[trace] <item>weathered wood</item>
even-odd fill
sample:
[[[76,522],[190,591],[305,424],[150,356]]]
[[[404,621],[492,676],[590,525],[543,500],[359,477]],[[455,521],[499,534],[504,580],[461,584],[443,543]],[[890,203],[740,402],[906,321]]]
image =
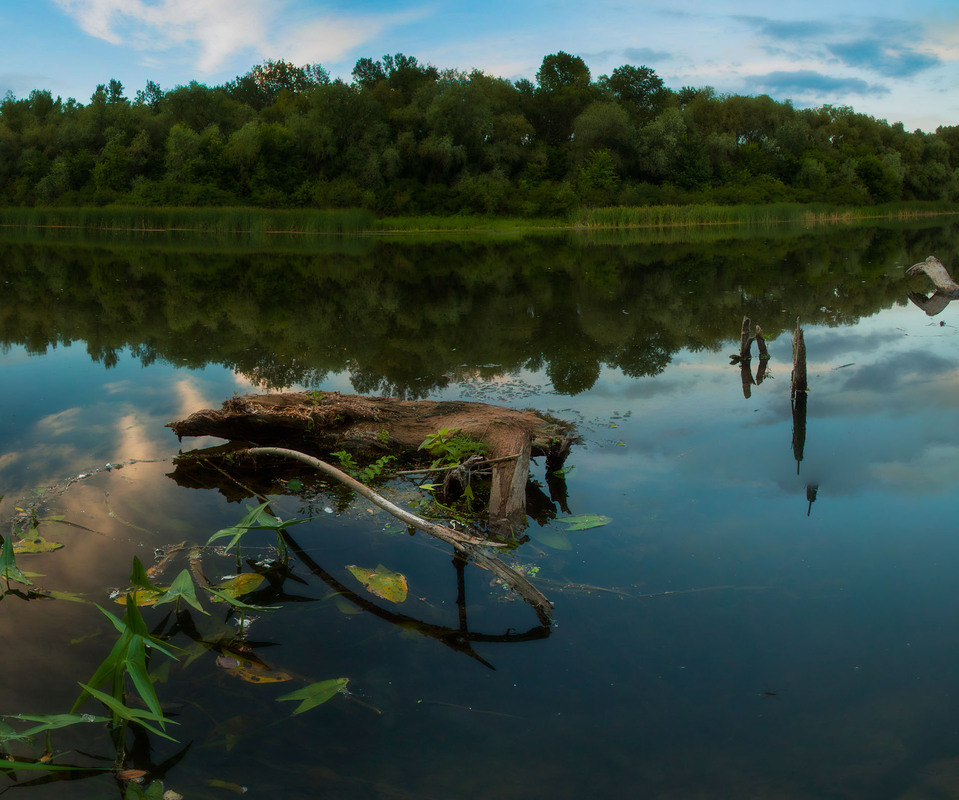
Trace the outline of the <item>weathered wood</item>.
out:
[[[740,360],[747,361],[751,359],[751,347],[752,339],[750,336],[751,321],[748,317],[744,317],[742,324],[740,350]]]
[[[768,361],[770,357],[767,348],[762,330],[758,324],[755,329],[755,339],[761,360]]]
[[[493,465],[493,494],[490,505],[490,519],[493,532],[501,535],[520,532],[525,526],[525,492],[531,455],[546,455],[548,469],[561,467],[573,440],[570,426],[532,411],[459,401],[411,401],[335,393],[303,392],[233,397],[224,402],[220,410],[205,409],[168,425],[178,436],[213,436],[259,446],[282,447],[319,457],[340,448],[358,456],[375,457],[386,454],[414,455],[426,437],[444,429],[455,430],[486,445],[486,458],[497,462]]]
[[[398,519],[447,543],[485,569],[489,570],[524,598],[534,609],[541,620],[548,621],[552,612],[552,604],[525,577],[482,549],[492,544],[477,537],[430,522],[396,505],[336,467],[320,459],[287,448],[267,447],[255,447],[246,451],[252,455],[281,456],[299,461],[346,485]]]
[[[932,279],[938,290],[951,299],[959,299],[959,285],[954,281],[945,267],[935,256],[929,256],[925,261],[915,264],[906,270],[906,275],[911,276],[924,272]]]
[[[799,318],[797,317],[796,329],[793,334],[793,366],[791,384],[791,398],[794,398],[797,392],[804,392],[808,391],[806,365],[806,351],[803,331],[799,323]]]

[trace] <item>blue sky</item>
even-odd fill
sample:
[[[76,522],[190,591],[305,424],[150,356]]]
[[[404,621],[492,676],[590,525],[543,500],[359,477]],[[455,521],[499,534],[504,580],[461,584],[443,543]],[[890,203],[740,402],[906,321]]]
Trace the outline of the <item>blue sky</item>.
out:
[[[495,0],[460,2],[433,0],[124,0],[0,0],[0,27],[5,45],[0,53],[0,91],[23,97],[38,87],[86,103],[98,84],[119,79],[130,98],[151,79],[165,90],[195,80],[211,85],[228,81],[266,59],[285,59],[297,64],[320,63],[335,77],[347,79],[357,58],[402,52],[441,68],[479,69],[500,77],[533,79],[543,56],[563,50],[584,58],[595,78],[623,64],[652,66],[670,88],[712,86],[719,92],[770,95],[778,100],[791,99],[797,107],[840,105],[914,129],[959,124],[959,2],[955,0],[843,0],[769,3],[686,0],[576,0]]]

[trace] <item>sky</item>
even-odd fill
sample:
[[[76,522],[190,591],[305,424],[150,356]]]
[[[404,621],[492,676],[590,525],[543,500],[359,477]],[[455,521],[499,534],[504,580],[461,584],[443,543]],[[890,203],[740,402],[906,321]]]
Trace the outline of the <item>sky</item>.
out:
[[[86,104],[98,85],[119,79],[130,99],[151,80],[168,90],[195,80],[211,86],[227,82],[265,60],[284,60],[300,65],[321,63],[332,76],[347,80],[357,59],[401,52],[442,69],[481,70],[497,77],[533,80],[544,56],[563,51],[582,57],[595,79],[623,64],[651,66],[670,88],[712,86],[718,93],[766,94],[799,107],[846,106],[879,119],[930,132],[940,125],[959,125],[959,0],[807,0],[803,3],[718,0],[577,0],[349,0],[0,0],[0,96],[10,92],[21,99],[37,88]]]

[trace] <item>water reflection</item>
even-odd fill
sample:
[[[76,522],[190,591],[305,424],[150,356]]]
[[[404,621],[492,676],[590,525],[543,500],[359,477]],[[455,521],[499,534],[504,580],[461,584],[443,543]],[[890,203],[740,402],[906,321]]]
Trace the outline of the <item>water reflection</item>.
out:
[[[420,397],[445,386],[469,369],[485,378],[522,369],[544,370],[557,392],[574,395],[593,387],[604,365],[636,378],[660,374],[680,349],[718,349],[746,306],[771,339],[781,335],[798,313],[807,325],[847,323],[903,299],[902,265],[911,253],[932,246],[928,229],[893,228],[823,231],[788,239],[761,236],[713,241],[706,247],[607,243],[602,238],[536,237],[516,242],[492,240],[476,243],[433,242],[414,246],[383,241],[357,254],[260,252],[253,258],[244,252],[118,246],[112,250],[102,241],[80,249],[50,237],[28,245],[0,243],[6,298],[0,338],[35,354],[80,339],[92,359],[114,367],[125,347],[145,366],[161,360],[184,368],[221,363],[263,388],[321,384],[330,374],[348,372],[355,391]],[[952,262],[938,239],[942,259]]]
[[[0,396],[0,513],[8,520],[20,505],[85,526],[43,522],[41,532],[66,547],[26,562],[47,587],[77,591],[106,604],[104,589],[127,582],[132,558],[172,542],[201,541],[241,517],[247,493],[170,481],[178,444],[163,424],[257,386],[315,385],[325,390],[371,390],[532,406],[575,422],[583,440],[562,483],[531,487],[529,539],[516,551],[519,564],[536,567],[556,606],[557,628],[537,627],[523,605],[504,603],[487,576],[329,493],[310,509],[316,518],[295,533],[296,569],[261,597],[284,607],[254,620],[249,645],[269,668],[314,680],[349,675],[355,697],[291,719],[269,685],[246,684],[216,665],[216,650],[172,671],[158,690],[182,724],[183,744],[132,742],[137,758],[184,795],[202,797],[212,779],[283,797],[463,796],[533,794],[570,799],[607,793],[647,796],[907,797],[953,780],[959,743],[949,689],[959,665],[955,628],[959,542],[952,532],[959,506],[951,473],[959,451],[959,356],[953,305],[930,320],[908,297],[925,284],[897,270],[929,252],[956,264],[954,227],[935,230],[895,228],[663,245],[595,238],[474,243],[371,243],[347,253],[174,249],[38,242],[0,245],[13,301],[0,313],[0,369],[9,391]],[[109,647],[111,628],[89,604],[0,600],[0,632],[9,647],[0,711],[60,712]],[[349,563],[387,565],[410,576],[410,604],[393,608],[350,582]],[[771,356],[762,375],[727,363],[744,315],[761,323]],[[182,643],[226,645],[238,626],[192,613],[165,621]],[[790,402],[791,331],[800,316],[808,352],[809,402]],[[113,778],[24,789],[32,798],[110,796]],[[558,520],[589,512],[613,518],[603,529],[569,533]],[[538,744],[521,758],[503,759],[502,743],[520,735]],[[207,553],[209,569],[225,576],[236,565],[223,563]]]

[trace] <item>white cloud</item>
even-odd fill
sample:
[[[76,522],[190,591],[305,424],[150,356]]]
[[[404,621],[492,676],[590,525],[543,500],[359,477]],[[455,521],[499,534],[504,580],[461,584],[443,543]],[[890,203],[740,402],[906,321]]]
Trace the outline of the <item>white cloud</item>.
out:
[[[180,47],[196,48],[195,65],[201,72],[210,73],[220,68],[234,55],[252,52],[259,58],[283,58],[298,64],[340,59],[350,50],[379,35],[387,28],[407,23],[423,16],[424,12],[415,10],[381,15],[318,15],[307,19],[290,4],[265,0],[161,0],[151,3],[140,0],[55,0],[58,6],[76,21],[85,33],[113,44],[132,46],[144,51],[157,51]]]
[[[406,24],[424,16],[423,11],[412,11],[375,16],[329,16],[301,25],[288,27],[277,31],[269,52],[280,53],[283,58],[297,64],[339,61],[355,48],[381,35],[386,29]]]

